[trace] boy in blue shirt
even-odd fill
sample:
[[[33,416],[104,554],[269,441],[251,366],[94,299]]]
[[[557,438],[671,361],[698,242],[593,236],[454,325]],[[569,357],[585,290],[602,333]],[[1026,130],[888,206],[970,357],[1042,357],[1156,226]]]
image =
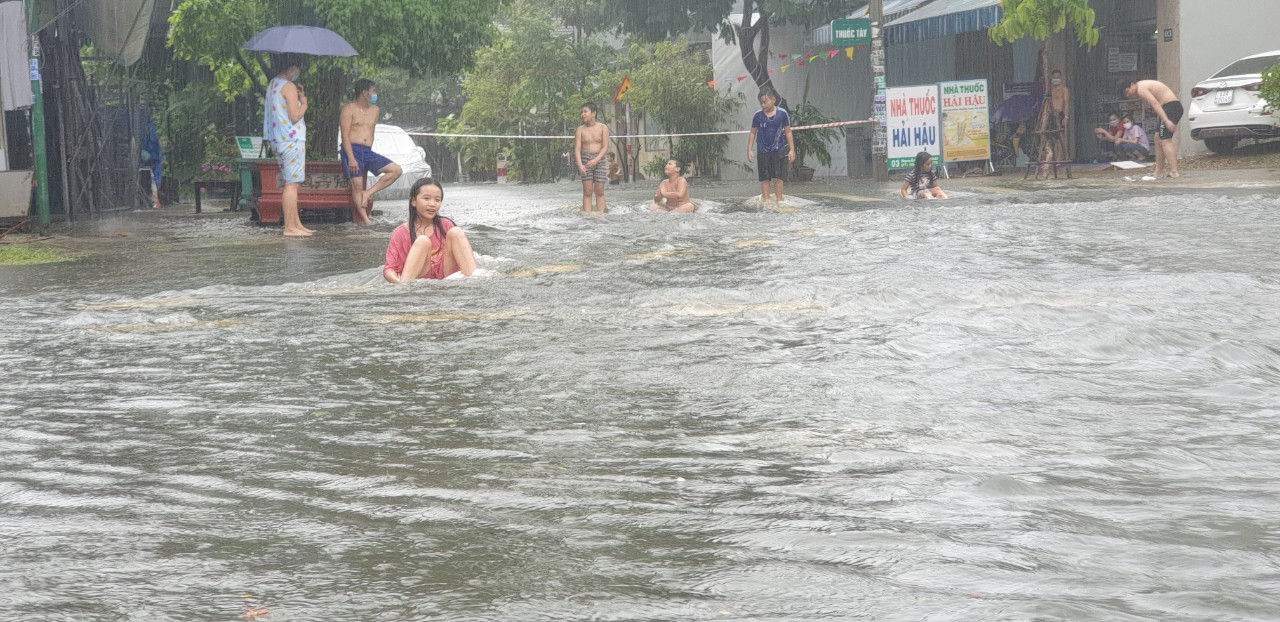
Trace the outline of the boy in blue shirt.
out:
[[[765,88],[759,95],[761,110],[755,114],[749,135],[747,161],[751,162],[753,158],[752,147],[754,143],[759,156],[758,177],[761,183],[761,202],[768,200],[771,180],[774,188],[777,203],[783,203],[783,186],[787,169],[795,158],[795,147],[788,111],[777,107],[778,94],[770,88]]]

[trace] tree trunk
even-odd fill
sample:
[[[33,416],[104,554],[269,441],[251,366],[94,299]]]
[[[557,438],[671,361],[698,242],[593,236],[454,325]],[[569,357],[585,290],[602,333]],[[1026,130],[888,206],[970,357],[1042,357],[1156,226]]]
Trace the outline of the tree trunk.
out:
[[[1051,110],[1051,85],[1049,81],[1048,54],[1048,41],[1046,40],[1040,49],[1037,62],[1037,77],[1041,83],[1043,94],[1037,126],[1036,134],[1039,139],[1038,160],[1041,164],[1054,160],[1051,137],[1048,132]]]
[[[763,7],[763,0],[745,0],[744,4],[743,23],[739,32],[738,41],[744,66],[753,80],[761,90],[774,88],[772,83],[768,65],[770,45],[770,28],[769,15]],[[778,105],[786,109],[786,103],[780,95]],[[757,20],[753,16],[758,6],[761,16]],[[756,51],[756,40],[758,36],[760,41],[759,52]]]

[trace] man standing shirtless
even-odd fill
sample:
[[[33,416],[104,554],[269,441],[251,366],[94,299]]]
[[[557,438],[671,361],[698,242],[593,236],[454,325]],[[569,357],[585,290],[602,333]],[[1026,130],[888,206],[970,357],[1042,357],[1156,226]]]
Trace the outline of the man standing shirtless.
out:
[[[1070,135],[1068,129],[1070,114],[1070,91],[1066,85],[1061,70],[1056,69],[1051,72],[1050,89],[1050,107],[1053,124],[1050,129],[1061,131],[1060,137],[1063,150],[1068,153],[1057,154],[1056,160],[1069,160],[1069,151],[1066,147],[1067,137]]]
[[[1153,175],[1145,176],[1144,180],[1156,180],[1162,176],[1162,172],[1173,178],[1179,177],[1176,150],[1173,141],[1177,126],[1184,113],[1184,108],[1174,92],[1167,85],[1155,80],[1130,81],[1121,91],[1126,98],[1140,98],[1153,108],[1160,120],[1156,138],[1156,160]]]
[[[574,152],[583,183],[583,212],[599,211],[601,214],[607,211],[604,196],[605,185],[608,181],[608,168],[605,160],[608,149],[610,132],[607,126],[597,122],[598,107],[593,103],[588,102],[582,106],[581,113],[583,124],[576,129],[574,143]],[[593,194],[595,198],[595,210],[591,209]]]
[[[357,223],[370,224],[369,212],[372,208],[372,198],[374,194],[394,182],[402,173],[402,168],[384,156],[376,153],[371,149],[379,113],[376,83],[362,78],[354,84],[354,100],[343,107],[340,114],[340,126],[342,141],[340,156],[344,176],[349,179],[353,203],[353,218]],[[366,177],[371,171],[379,176],[372,188],[365,189]]]

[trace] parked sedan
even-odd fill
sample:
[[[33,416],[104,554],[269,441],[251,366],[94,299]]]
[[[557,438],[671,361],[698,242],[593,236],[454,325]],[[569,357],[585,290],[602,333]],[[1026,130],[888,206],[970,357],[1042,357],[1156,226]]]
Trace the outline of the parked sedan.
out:
[[[1197,84],[1191,91],[1192,96],[1187,121],[1193,139],[1202,140],[1211,151],[1222,154],[1232,152],[1241,139],[1266,139],[1280,137],[1280,114],[1274,114],[1267,102],[1260,97],[1261,75],[1265,70],[1280,63],[1280,50],[1245,57],[1222,69],[1210,78]]]

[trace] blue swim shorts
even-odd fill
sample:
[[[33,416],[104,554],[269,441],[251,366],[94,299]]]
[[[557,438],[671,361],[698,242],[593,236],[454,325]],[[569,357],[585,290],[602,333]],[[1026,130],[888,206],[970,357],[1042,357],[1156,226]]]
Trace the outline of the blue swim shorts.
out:
[[[349,179],[353,177],[362,177],[370,172],[375,175],[393,161],[373,151],[369,146],[353,143],[351,146],[353,154],[360,168],[358,173],[354,176],[350,171],[345,148],[340,148],[340,160],[344,177]]]

